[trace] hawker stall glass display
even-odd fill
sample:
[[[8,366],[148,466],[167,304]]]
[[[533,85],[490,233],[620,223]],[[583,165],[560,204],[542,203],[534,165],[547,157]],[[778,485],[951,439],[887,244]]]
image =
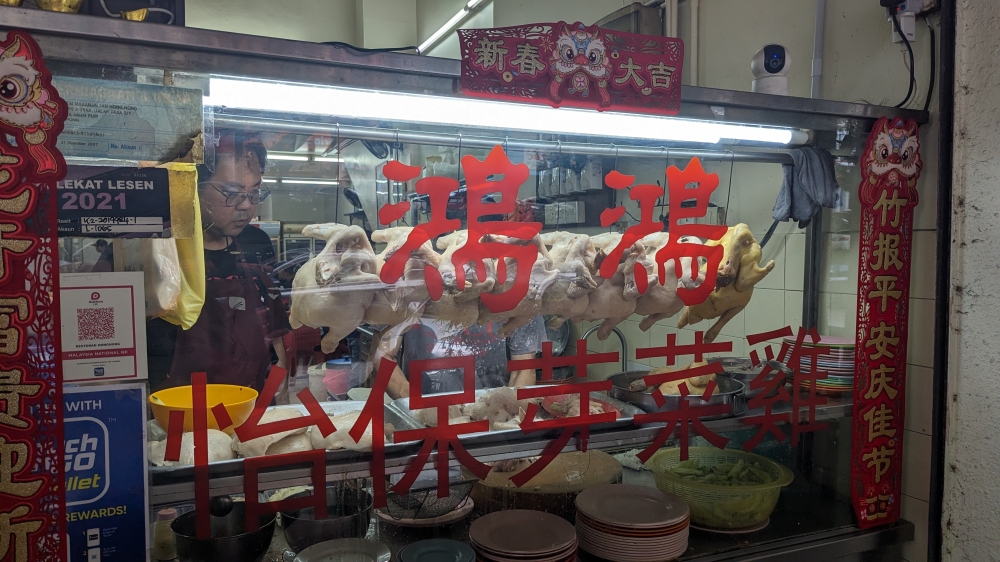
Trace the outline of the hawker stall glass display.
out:
[[[150,537],[181,560],[310,560],[335,555],[407,561],[442,552],[459,560],[682,560],[785,548],[790,539],[846,534],[899,519],[903,372],[913,190],[920,167],[915,122],[874,106],[858,112],[780,107],[771,97],[732,92],[732,102],[703,89],[681,90],[683,44],[667,37],[645,45],[640,36],[565,22],[463,33],[463,62],[380,54],[360,60],[285,61],[273,53],[246,52],[260,67],[251,70],[220,52],[179,64],[163,47],[143,44],[141,62],[127,63],[117,51],[80,66],[62,49],[47,63],[70,93],[67,179],[58,185],[58,272],[72,275],[74,291],[113,272],[134,272],[148,374],[147,441]],[[44,171],[54,157],[43,111],[17,141]],[[111,335],[93,314],[74,331],[97,347]]]

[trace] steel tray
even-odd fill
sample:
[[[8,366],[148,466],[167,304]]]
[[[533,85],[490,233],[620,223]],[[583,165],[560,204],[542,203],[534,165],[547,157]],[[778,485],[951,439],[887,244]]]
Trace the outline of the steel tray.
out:
[[[609,396],[603,392],[591,392],[592,399],[606,402],[619,410],[622,417],[613,422],[592,425],[591,430],[626,427],[631,425],[634,414],[642,414],[644,412],[635,406]],[[503,441],[511,441],[525,438],[525,433],[519,429],[502,430],[471,433],[458,436],[461,443],[472,446]],[[390,406],[411,419],[417,424],[424,428],[415,418],[409,407],[409,397],[394,400]],[[544,430],[531,434],[531,437],[551,435],[557,435],[562,429]],[[492,389],[476,389],[477,398]],[[537,385],[524,388],[533,388],[544,387],[549,385]]]
[[[396,430],[409,430],[423,428],[412,417],[404,415],[396,409],[384,405],[384,421],[393,425]],[[149,471],[152,476],[173,479],[193,478],[193,466],[189,465],[181,466],[153,466],[150,462]],[[349,412],[362,410],[366,402],[360,401],[348,400],[346,401],[320,402],[321,407],[330,415],[337,415]],[[235,472],[242,474],[243,458],[209,463],[209,475],[216,476]],[[327,450],[327,461],[346,460],[363,456],[370,455],[370,453],[351,450]],[[393,452],[415,447],[420,441],[409,441],[407,442],[386,444],[385,452]],[[291,404],[278,407],[299,409],[304,415],[308,413],[304,405],[298,404]],[[351,428],[337,428],[338,431],[347,431]]]
[[[632,382],[640,379],[647,375],[649,371],[630,371],[613,375],[608,379],[612,381],[612,389],[609,394],[613,397],[636,406],[646,412],[664,412],[677,410],[683,397],[679,395],[665,395],[665,404],[661,407],[656,404],[651,392],[634,391],[629,389]],[[733,407],[729,413],[716,416],[704,416],[703,420],[720,419],[741,415],[746,411],[747,405],[744,393],[747,385],[727,374],[718,374],[716,379],[720,392],[705,402],[697,394],[686,397],[690,407],[710,406],[724,404],[729,404]]]

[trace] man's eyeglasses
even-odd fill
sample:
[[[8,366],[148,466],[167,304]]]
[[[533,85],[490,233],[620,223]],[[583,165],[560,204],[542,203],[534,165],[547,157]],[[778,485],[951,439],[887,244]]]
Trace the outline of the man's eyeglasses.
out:
[[[236,207],[240,205],[249,198],[251,204],[256,205],[267,199],[271,192],[265,183],[260,183],[260,189],[252,192],[237,191],[235,192],[222,190],[216,184],[209,182],[203,182],[204,185],[209,185],[225,197],[225,206],[230,207]]]

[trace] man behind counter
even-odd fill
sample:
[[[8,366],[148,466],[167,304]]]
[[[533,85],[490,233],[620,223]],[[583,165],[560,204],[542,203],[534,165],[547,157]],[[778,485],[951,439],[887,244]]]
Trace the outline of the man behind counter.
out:
[[[191,372],[206,372],[208,382],[248,386],[260,391],[272,361],[284,368],[284,352],[282,337],[291,330],[278,290],[265,273],[264,265],[274,260],[275,254],[269,237],[257,227],[247,227],[256,214],[256,206],[271,193],[261,179],[266,163],[266,149],[255,136],[241,132],[223,132],[216,149],[214,172],[206,166],[198,166],[198,188],[204,232],[206,279],[205,303],[196,324],[186,331],[163,320],[153,319],[147,325],[150,391],[189,384]]]

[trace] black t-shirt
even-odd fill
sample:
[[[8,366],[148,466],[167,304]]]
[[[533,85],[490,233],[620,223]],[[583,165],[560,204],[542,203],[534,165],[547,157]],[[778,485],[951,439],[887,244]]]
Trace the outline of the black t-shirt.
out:
[[[245,274],[240,270],[240,250],[249,270],[255,270],[256,283],[261,299],[261,306],[271,308],[264,331],[267,336],[273,339],[292,331],[280,300],[268,298],[268,292],[278,290],[273,287],[268,287],[261,279],[272,269],[275,262],[275,253],[269,236],[258,228],[249,225],[224,250],[205,250],[206,279],[226,278]],[[172,366],[179,327],[161,319],[152,319],[147,321],[147,350],[149,378],[152,389],[157,390],[166,378]],[[255,271],[245,273],[249,275]]]

